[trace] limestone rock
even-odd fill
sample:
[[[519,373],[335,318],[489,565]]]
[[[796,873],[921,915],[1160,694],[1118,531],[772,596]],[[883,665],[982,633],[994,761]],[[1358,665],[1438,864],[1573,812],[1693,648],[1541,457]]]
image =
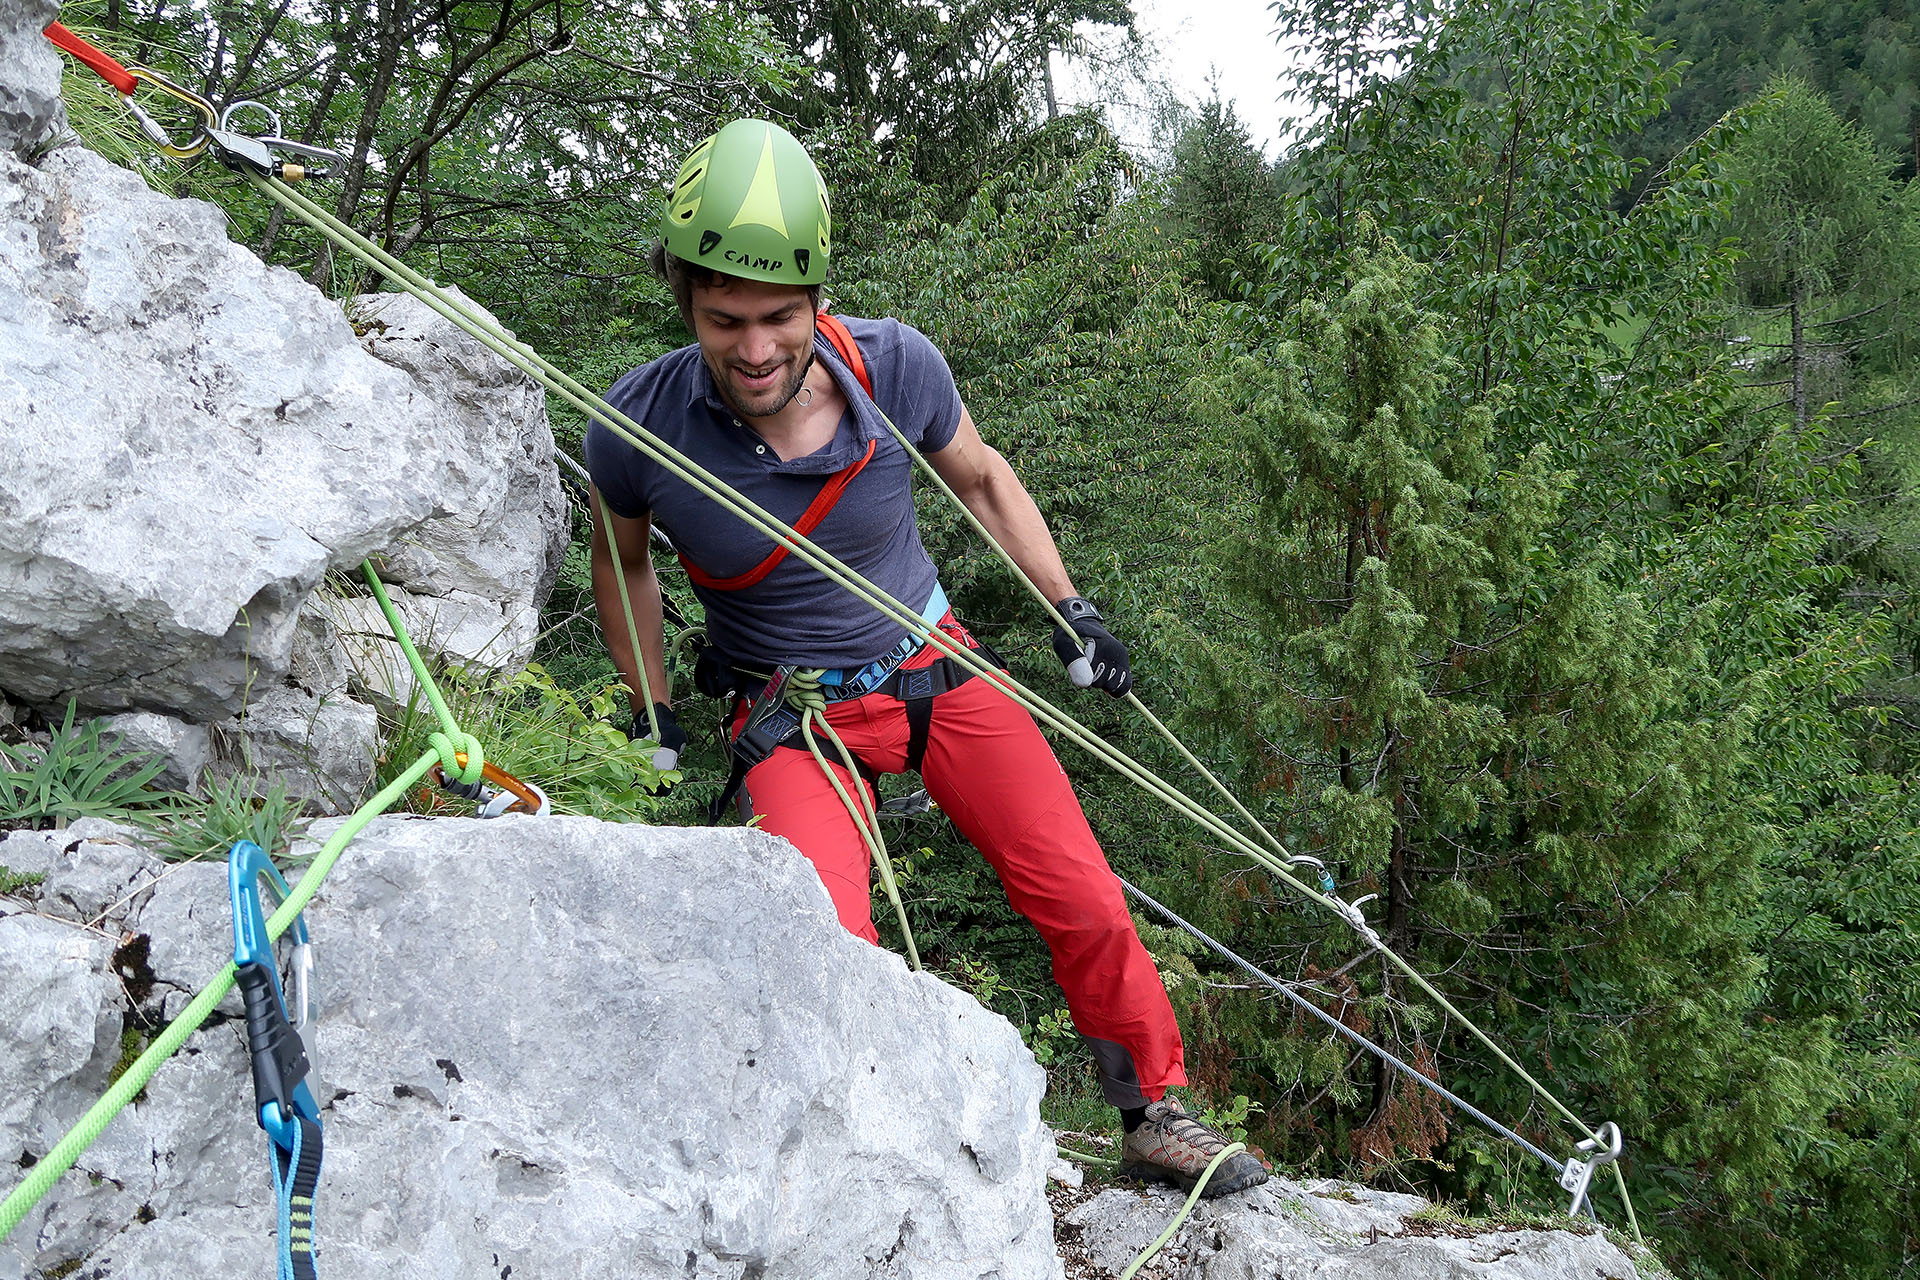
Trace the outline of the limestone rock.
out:
[[[633,1278],[1058,1277],[1043,1184],[1054,1149],[1036,1111],[1045,1079],[1010,1025],[963,994],[844,933],[813,870],[789,845],[754,830],[684,831],[513,816],[493,821],[380,818],[349,846],[309,911],[319,963],[319,1055],[328,1152],[317,1213],[325,1274],[338,1280],[391,1275],[396,1256],[422,1277],[601,1275]],[[0,1249],[0,1278],[80,1259],[89,1278],[270,1274],[270,1195],[237,1026],[225,1021],[201,1031],[149,1087],[149,1100],[115,1126]],[[140,916],[156,993],[197,982],[224,964],[225,882],[213,863],[168,876]],[[40,1099],[31,1116],[0,1111],[0,1151],[44,1148],[58,1133],[43,1117],[79,1106],[110,1045],[8,1078],[3,1096]],[[97,982],[99,954],[64,963],[70,983]]]
[[[501,616],[493,631],[511,631],[550,594],[570,539],[570,515],[553,460],[554,445],[541,388],[522,372],[411,294],[384,294],[358,297],[349,307],[356,324],[366,329],[365,346],[376,358],[407,373],[420,391],[463,420],[489,468],[487,480],[468,491],[446,495],[439,515],[415,535],[388,550],[382,560],[382,576],[413,594],[492,602]]]
[[[432,388],[365,348],[339,308],[285,270],[268,267],[228,239],[219,209],[167,197],[80,147],[65,147],[34,167],[0,153],[0,390],[0,420],[9,424],[8,456],[0,466],[0,668],[15,699],[48,706],[77,696],[84,711],[152,710],[203,725],[229,717],[289,670],[299,608],[330,569],[347,569],[372,554],[416,544],[434,557],[416,572],[424,585],[486,583],[501,618],[521,627],[551,581],[565,525],[539,396],[502,362],[464,348],[443,358],[438,333],[387,343],[420,369],[438,369]],[[485,375],[485,388],[460,391],[461,378]]]
[[[146,850],[147,837],[136,829],[90,817],[76,822],[62,832],[48,832],[62,845],[38,891],[38,910],[45,916],[80,923],[121,921],[138,912],[162,872],[162,861]]]
[[[1267,1280],[1279,1274],[1290,1280],[1644,1280],[1665,1275],[1649,1257],[1637,1261],[1601,1233],[1583,1224],[1563,1230],[1479,1231],[1439,1224],[1410,1224],[1407,1219],[1430,1206],[1424,1199],[1331,1182],[1301,1184],[1278,1179],[1246,1192],[1201,1203],[1156,1260],[1151,1273],[1163,1280]],[[1144,1191],[1109,1189],[1092,1196],[1064,1216],[1064,1237],[1088,1260],[1092,1276],[1117,1276],[1174,1219],[1185,1196],[1157,1188]]]
[[[212,745],[207,727],[151,712],[131,712],[107,718],[109,731],[118,736],[123,750],[157,755],[168,763],[155,780],[156,785],[180,791],[195,792],[212,758]]]
[[[254,778],[258,793],[277,780],[289,795],[314,811],[333,814],[349,811],[366,798],[373,778],[378,744],[378,716],[372,707],[342,696],[315,696],[292,686],[270,686],[250,699],[245,716],[218,732],[220,775]]]
[[[0,9],[0,152],[22,153],[55,131],[65,121],[60,99],[61,56],[42,33],[45,26],[60,16],[59,0],[12,0]]]

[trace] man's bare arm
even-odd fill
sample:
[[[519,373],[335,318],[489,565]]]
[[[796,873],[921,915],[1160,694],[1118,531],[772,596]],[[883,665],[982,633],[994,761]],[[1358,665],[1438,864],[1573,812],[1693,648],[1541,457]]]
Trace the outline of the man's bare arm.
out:
[[[1028,490],[1003,456],[983,441],[969,413],[963,408],[959,428],[949,445],[927,456],[928,462],[1051,602],[1078,595],[1065,569],[1054,539]]]
[[[630,520],[610,513],[612,536],[616,539],[653,700],[670,704],[664,657],[664,636],[660,590],[649,552],[650,516]],[[615,572],[598,490],[592,494],[593,530],[591,549],[591,575],[596,612],[608,649],[628,689],[633,712],[644,720],[647,713]]]

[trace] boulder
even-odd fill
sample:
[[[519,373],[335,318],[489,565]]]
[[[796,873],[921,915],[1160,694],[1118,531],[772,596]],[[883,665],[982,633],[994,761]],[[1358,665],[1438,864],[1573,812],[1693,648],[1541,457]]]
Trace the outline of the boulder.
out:
[[[308,911],[319,963],[318,1069],[327,1145],[317,1216],[323,1274],[338,1280],[391,1275],[398,1256],[420,1277],[498,1276],[1035,1278],[1060,1275],[1043,1188],[1054,1146],[1037,1113],[1045,1078],[1010,1025],[960,992],[844,932],[813,869],[786,843],[754,830],[675,830],[512,815],[501,820],[380,818],[352,842]],[[85,1278],[271,1274],[271,1199],[239,1022],[215,1017],[0,1247],[0,1279],[80,1262]],[[44,1152],[104,1082],[118,1040],[90,1035],[91,1017],[118,1024],[106,943],[72,955],[74,928],[28,918],[34,936],[12,953],[0,941],[0,975],[40,966],[31,1000],[0,980],[0,999],[63,1012],[60,1053],[0,1054],[0,1097],[33,1101],[0,1111],[0,1169]],[[127,927],[146,945],[136,1000],[173,1008],[223,966],[229,949],[223,868],[199,863],[166,876]]]
[[[1629,1251],[1592,1226],[1568,1221],[1565,1229],[1513,1230],[1474,1224],[1434,1213],[1426,1199],[1330,1181],[1298,1182],[1276,1179],[1245,1192],[1200,1204],[1145,1274],[1159,1280],[1395,1280],[1653,1280],[1666,1274],[1645,1250]],[[1142,1190],[1108,1189],[1094,1194],[1061,1216],[1061,1244],[1082,1264],[1071,1274],[1087,1277],[1116,1276],[1175,1219],[1185,1196],[1162,1188]]]
[[[208,761],[203,729],[217,726],[227,769],[295,757],[289,787],[328,811],[365,781],[368,710],[343,703],[349,685],[385,692],[366,672],[399,654],[356,583],[359,562],[376,556],[418,638],[468,665],[514,671],[530,657],[541,607],[558,571],[570,528],[541,391],[521,372],[408,296],[358,299],[354,321],[312,287],[227,240],[224,214],[210,204],[172,199],[78,146],[64,146],[32,165],[0,151],[0,417],[9,426],[8,454],[0,466],[0,690],[44,711],[76,698],[83,713],[151,713],[121,726],[135,736],[173,738],[171,781],[188,786]],[[54,57],[37,29],[21,35],[18,6],[0,26],[0,60]],[[0,137],[9,101],[29,99],[46,77],[34,72],[0,99]],[[352,650],[339,643],[336,612],[363,641]],[[361,756],[316,756],[329,743]],[[317,593],[331,572],[344,586]]]
[[[0,9],[0,152],[24,154],[59,128],[64,120],[60,96],[62,56],[42,33],[46,25],[60,17],[59,0],[12,0]]]

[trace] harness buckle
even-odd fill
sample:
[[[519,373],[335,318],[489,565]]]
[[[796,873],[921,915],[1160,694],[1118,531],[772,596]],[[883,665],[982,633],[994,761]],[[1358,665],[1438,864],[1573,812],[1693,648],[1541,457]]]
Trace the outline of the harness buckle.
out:
[[[908,670],[899,670],[894,673],[896,695],[900,701],[911,701],[932,698],[940,691],[937,684],[935,667],[931,666]]]
[[[311,1015],[312,949],[303,915],[296,915],[286,934],[292,939],[290,969],[297,1019],[289,1018],[274,949],[259,894],[262,881],[277,906],[289,897],[289,886],[259,845],[249,840],[235,843],[229,857],[229,889],[233,917],[235,978],[242,992],[258,1120],[275,1145],[286,1151],[294,1150],[299,1121],[320,1125],[319,1109],[307,1080],[317,1072]]]
[[[1586,1201],[1591,1180],[1595,1172],[1602,1166],[1614,1162],[1623,1151],[1623,1136],[1617,1124],[1608,1120],[1595,1129],[1596,1138],[1582,1140],[1576,1144],[1576,1150],[1583,1153],[1595,1152],[1589,1160],[1568,1160],[1558,1181],[1561,1188],[1573,1194],[1568,1216],[1576,1216]]]
[[[799,715],[786,704],[786,691],[798,667],[793,663],[778,667],[750,708],[741,730],[731,745],[731,752],[748,770],[766,759],[799,727]]]

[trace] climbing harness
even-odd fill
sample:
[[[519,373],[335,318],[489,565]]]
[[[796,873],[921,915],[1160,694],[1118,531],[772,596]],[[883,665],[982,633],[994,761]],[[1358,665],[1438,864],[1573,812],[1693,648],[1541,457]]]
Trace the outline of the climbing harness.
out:
[[[321,1169],[323,1147],[321,1117],[309,1080],[317,1073],[310,1009],[312,950],[303,915],[295,913],[287,932],[292,936],[291,970],[296,1016],[289,1017],[274,948],[259,896],[263,884],[279,907],[291,896],[287,884],[258,843],[239,841],[229,856],[229,883],[234,935],[233,966],[243,1000],[258,1122],[270,1139],[270,1162],[277,1207],[278,1280],[314,1280],[317,1251],[314,1236],[314,1201]]]
[[[1617,1159],[1617,1129],[1611,1139],[1590,1128],[1370,928],[1357,906],[1335,897],[1323,866],[1315,888],[1293,873],[1304,868],[1131,691],[1125,699],[1229,802],[1255,835],[1250,838],[982,656],[877,587],[649,432],[646,428],[471,309],[464,299],[440,288],[274,174],[244,162],[235,166],[261,193],[440,314],[683,482],[903,628],[970,677],[979,676],[1052,729],[1258,865],[1298,894],[1338,915],[1393,967],[1428,996],[1587,1140],[1582,1150],[1599,1151],[1588,1171],[1610,1162],[1631,1230],[1639,1238],[1637,1219]],[[363,569],[442,725],[427,751],[337,829],[316,856],[307,874],[267,922],[269,938],[291,925],[349,841],[373,818],[422,780],[436,763],[469,785],[485,774],[480,743],[458,728],[369,565]],[[199,993],[91,1110],[0,1204],[0,1239],[4,1237],[205,1018],[235,981],[231,965]],[[1069,632],[1073,629],[890,420],[891,433],[1054,619]],[[838,741],[822,715],[826,700],[817,687],[800,692],[831,738]],[[630,636],[638,638],[615,546],[615,567]],[[829,233],[821,187],[818,264],[823,272]],[[675,200],[690,199],[692,177],[683,169]],[[811,734],[810,717],[801,722],[812,750],[824,761]],[[892,891],[891,874],[881,861],[883,880]],[[652,705],[641,661],[642,691]],[[858,806],[841,791],[851,813]]]

